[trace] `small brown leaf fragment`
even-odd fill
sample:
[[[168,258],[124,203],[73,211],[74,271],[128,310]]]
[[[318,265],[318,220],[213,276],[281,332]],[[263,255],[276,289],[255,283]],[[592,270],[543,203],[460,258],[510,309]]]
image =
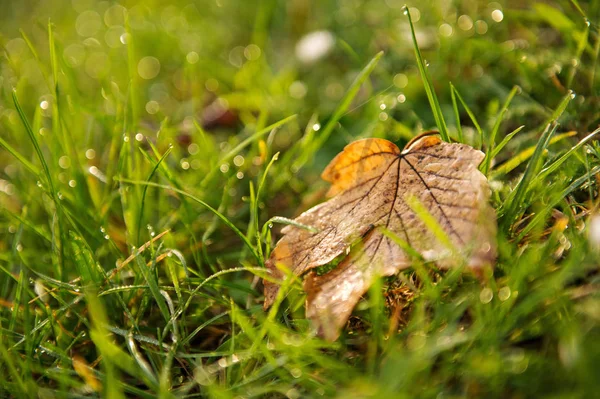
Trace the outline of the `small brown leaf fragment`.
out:
[[[496,255],[495,239],[496,231],[495,213],[489,202],[490,190],[486,177],[477,169],[485,154],[467,145],[442,142],[438,137],[427,134],[412,141],[401,153],[395,144],[383,139],[366,139],[353,142],[334,158],[322,174],[323,179],[332,183],[329,193],[331,199],[305,212],[295,219],[299,223],[315,227],[317,233],[289,225],[282,229],[283,237],[276,246],[266,264],[274,278],[284,279],[283,268],[297,275],[307,274],[303,285],[307,294],[306,313],[327,340],[335,340],[360,298],[369,288],[375,277],[392,275],[411,265],[411,257],[383,231],[388,230],[404,241],[426,260],[435,262],[440,268],[449,268],[464,263],[478,274],[486,266],[492,266]],[[447,243],[441,242],[409,205],[413,199],[420,202],[447,236],[459,256],[448,248]],[[310,270],[324,265],[345,254],[349,254],[330,272],[318,276]],[[265,309],[271,305],[279,289],[278,285],[265,280]]]

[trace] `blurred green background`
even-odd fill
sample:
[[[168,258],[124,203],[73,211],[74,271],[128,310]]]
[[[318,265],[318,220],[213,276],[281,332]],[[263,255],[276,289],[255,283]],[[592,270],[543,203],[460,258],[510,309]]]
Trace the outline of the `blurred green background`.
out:
[[[593,371],[599,364],[597,294],[584,303],[574,303],[568,287],[597,283],[588,272],[597,263],[578,224],[596,208],[594,179],[584,174],[597,165],[598,147],[576,153],[560,170],[528,192],[529,216],[542,209],[550,227],[533,238],[502,236],[498,270],[488,290],[511,286],[520,296],[485,302],[477,282],[427,291],[406,309],[398,338],[384,334],[390,326],[374,312],[380,304],[362,304],[360,326],[333,345],[309,337],[299,289],[293,292],[280,313],[264,316],[258,267],[280,233],[268,221],[275,216],[293,217],[321,200],[327,185],[318,178],[323,167],[351,140],[381,136],[402,145],[419,132],[437,127],[417,64],[404,2],[392,0],[184,1],[0,0],[0,281],[2,353],[0,391],[25,396],[99,395],[98,380],[108,396],[125,392],[132,397],[163,395],[230,397],[237,395],[277,397],[399,395],[415,396],[528,397],[542,392],[559,397],[584,397],[599,386]],[[480,148],[500,121],[496,143],[520,126],[525,126],[494,159],[490,176],[496,208],[500,208],[521,175],[545,125],[564,98],[572,99],[560,119],[561,141],[543,153],[553,161],[600,124],[598,72],[600,1],[407,1],[418,42],[453,139],[460,124],[467,143]],[[553,201],[575,178],[585,189]],[[147,252],[127,261],[145,243],[169,229]],[[468,107],[453,107],[450,82]],[[549,229],[563,215],[568,221],[565,233]],[[144,182],[168,185],[181,192],[146,186]],[[224,218],[219,219],[204,206],[213,206]],[[267,174],[267,166],[278,151],[280,155]],[[359,76],[367,77],[363,84],[352,86]],[[81,295],[88,283],[96,289]]]

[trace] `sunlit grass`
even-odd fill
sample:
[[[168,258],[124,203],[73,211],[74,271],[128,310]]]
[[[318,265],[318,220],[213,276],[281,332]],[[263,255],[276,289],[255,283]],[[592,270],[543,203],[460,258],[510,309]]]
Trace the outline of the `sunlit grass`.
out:
[[[440,397],[519,397],[544,396],[589,397],[600,388],[596,370],[600,367],[598,274],[600,222],[596,213],[600,150],[595,139],[600,121],[598,68],[600,2],[557,1],[532,4],[412,2],[407,11],[394,1],[344,2],[254,2],[106,2],[53,0],[39,3],[10,2],[2,6],[0,34],[0,394],[18,397]],[[270,278],[263,266],[284,224],[322,199],[327,185],[318,178],[322,168],[350,141],[365,137],[385,137],[401,146],[420,131],[438,128],[446,141],[460,140],[487,153],[480,169],[489,177],[500,225],[498,262],[493,273],[480,280],[456,270],[443,273],[416,257],[413,267],[402,275],[379,281],[358,306],[340,339],[332,344],[318,338],[305,317],[301,279],[288,279],[271,309],[264,311],[261,278]],[[307,56],[295,46],[309,38],[315,51]]]

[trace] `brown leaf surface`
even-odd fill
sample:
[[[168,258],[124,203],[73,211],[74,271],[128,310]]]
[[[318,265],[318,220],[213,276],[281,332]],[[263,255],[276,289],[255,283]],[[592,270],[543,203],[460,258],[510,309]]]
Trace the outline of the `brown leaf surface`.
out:
[[[332,184],[328,194],[331,199],[305,212],[295,219],[299,223],[317,228],[316,233],[293,226],[282,228],[283,237],[276,246],[266,264],[275,278],[282,279],[284,275],[280,268],[286,268],[296,275],[308,273],[303,286],[307,293],[306,314],[318,327],[326,339],[335,340],[359,299],[369,288],[375,277],[392,275],[411,265],[411,256],[383,232],[385,228],[403,240],[426,260],[435,262],[439,267],[448,268],[466,261],[468,267],[477,270],[494,262],[496,252],[495,245],[496,224],[494,210],[488,203],[490,192],[486,178],[477,168],[484,157],[483,153],[467,145],[442,142],[438,137],[427,134],[417,138],[401,152],[395,144],[383,139],[366,139],[353,142],[334,158],[322,174],[322,178]],[[424,206],[444,232],[460,256],[431,231],[413,209],[415,200]],[[344,254],[349,254],[332,271],[319,276],[310,270],[327,264]],[[279,288],[277,284],[265,281],[265,307],[271,306]]]

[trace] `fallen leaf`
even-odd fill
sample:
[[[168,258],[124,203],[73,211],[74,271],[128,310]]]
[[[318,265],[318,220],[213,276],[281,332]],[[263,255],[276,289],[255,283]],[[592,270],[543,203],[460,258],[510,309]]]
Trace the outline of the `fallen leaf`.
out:
[[[328,166],[321,177],[332,184],[328,194],[331,199],[308,210],[294,220],[300,224],[311,226],[316,230],[311,231],[290,225],[282,229],[283,237],[277,244],[266,264],[272,276],[279,280],[284,279],[286,269],[295,275],[307,274],[303,285],[307,294],[306,315],[314,323],[325,338],[335,341],[359,299],[369,288],[375,277],[392,275],[411,266],[416,252],[426,261],[434,261],[441,269],[463,264],[477,272],[493,264],[496,254],[495,242],[496,226],[495,213],[489,202],[490,191],[487,178],[477,169],[485,154],[467,145],[442,142],[432,131],[415,138],[401,152],[393,142],[377,138],[358,140],[348,145]],[[265,308],[270,307],[279,289],[279,285],[265,280]],[[343,255],[347,255],[334,269],[322,275],[317,275],[313,269],[330,263]]]

